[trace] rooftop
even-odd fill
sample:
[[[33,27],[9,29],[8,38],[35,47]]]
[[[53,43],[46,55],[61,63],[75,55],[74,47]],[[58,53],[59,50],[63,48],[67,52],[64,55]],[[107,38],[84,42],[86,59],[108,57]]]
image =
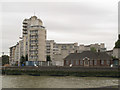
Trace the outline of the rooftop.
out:
[[[95,52],[89,51],[85,51],[81,53],[72,53],[67,56],[64,60],[80,60],[81,59],[82,60],[86,57],[90,59],[91,61],[91,59],[94,60],[110,60],[113,58],[105,52]]]

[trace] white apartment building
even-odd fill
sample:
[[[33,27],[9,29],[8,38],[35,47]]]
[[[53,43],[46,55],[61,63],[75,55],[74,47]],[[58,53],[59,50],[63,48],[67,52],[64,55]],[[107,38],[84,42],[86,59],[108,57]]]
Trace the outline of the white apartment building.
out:
[[[80,53],[84,51],[89,51],[92,49],[90,48],[95,48],[97,52],[99,49],[101,52],[105,52],[106,50],[104,43],[101,43],[100,45],[96,43],[97,44],[83,45],[79,45],[78,47],[78,43],[57,43],[53,40],[47,40],[46,43],[46,54],[50,56],[52,61],[52,64],[58,66],[63,66],[63,62],[64,60],[63,59],[71,53],[77,52]]]
[[[78,52],[80,53],[84,51],[89,51],[92,49],[90,48],[95,48],[97,52],[99,50],[103,52],[107,50],[106,49],[104,43],[101,43],[100,45],[96,43],[97,44],[85,45],[78,45],[78,43],[57,43],[53,40],[46,40],[46,30],[44,26],[43,27],[43,22],[35,16],[32,16],[32,17],[28,19],[24,19],[23,22],[23,33],[20,41],[14,46],[10,48],[10,62],[11,64],[15,64],[17,61],[18,65],[20,62],[21,56],[25,56],[24,57],[28,56],[28,61],[33,62],[39,62],[40,65],[42,62],[46,62],[46,55],[51,57],[52,63],[53,65],[62,66],[63,66],[63,59],[71,53]]]
[[[28,45],[28,60],[31,61],[46,61],[46,30],[44,26],[43,25],[42,21],[35,16],[34,16],[30,18],[28,24],[28,30],[27,35],[28,33],[27,37],[28,41],[27,39],[28,43],[27,42]]]
[[[94,44],[86,45],[81,44],[80,46],[79,44],[78,51],[80,53],[84,51],[89,51],[93,48],[98,52],[99,49],[101,52],[105,52],[106,50],[104,43],[100,43],[100,45],[97,43]]]
[[[78,43],[65,43],[67,44],[61,43],[57,43],[54,45],[54,49],[52,50],[54,50],[53,57],[53,62],[52,60],[53,65],[62,66],[63,66],[64,62],[64,60],[63,59],[71,53],[77,52],[75,51],[78,49],[76,49],[78,45]]]
[[[46,61],[46,52],[45,50],[46,46],[45,48],[46,44],[46,30],[44,26],[43,25],[42,21],[35,16],[33,16],[29,19],[25,19],[23,22],[23,43],[24,41],[23,49],[24,55],[25,57],[28,53],[28,60],[31,61]]]
[[[76,43],[71,43],[65,44],[61,43],[57,43],[53,40],[47,40],[46,43],[46,54],[50,56],[52,61],[52,64],[58,66],[63,66],[63,59],[68,55],[71,53],[74,53],[76,49],[74,48],[76,48],[78,44]]]
[[[15,52],[16,46],[12,46],[11,48],[10,46],[10,54],[9,61],[10,65],[14,64],[15,60]]]
[[[17,63],[15,62],[20,63],[20,60],[21,56],[27,57],[26,56],[27,54],[28,58],[28,61],[33,61],[33,62],[35,61],[42,62],[46,61],[46,30],[44,26],[43,25],[42,21],[35,16],[32,16],[32,17],[28,19],[24,19],[23,24],[23,34],[21,39],[15,46],[10,48],[10,63],[16,64],[14,63]]]

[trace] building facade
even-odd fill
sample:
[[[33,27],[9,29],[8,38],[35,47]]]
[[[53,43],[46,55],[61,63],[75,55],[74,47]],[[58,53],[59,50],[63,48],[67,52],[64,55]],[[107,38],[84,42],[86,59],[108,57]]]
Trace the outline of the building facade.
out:
[[[10,48],[10,63],[14,63],[12,62],[16,63],[16,62],[20,64],[20,60],[22,56],[26,57],[26,56],[28,57],[28,61],[39,62],[45,62],[46,60],[46,30],[44,26],[43,27],[43,22],[35,16],[33,16],[29,19],[24,19],[23,24],[23,31],[21,39],[15,46]]]
[[[46,43],[46,55],[50,56],[52,63],[52,65],[59,66],[63,66],[64,64],[64,63],[63,59],[68,55],[71,53],[74,53],[75,52],[77,47],[78,47],[78,44],[76,43],[57,43],[53,40],[47,40]]]
[[[59,66],[63,66],[64,64],[64,60],[63,59],[71,53],[74,53],[75,52],[78,45],[77,43],[65,43],[67,44],[60,43],[56,43],[55,46],[53,57],[53,62],[52,60],[53,65]]]
[[[46,30],[42,23],[42,21],[35,16],[34,16],[30,18],[28,25],[28,33],[27,31],[28,35],[27,34],[28,41],[27,39],[28,43],[27,42],[28,45],[28,60],[31,61],[46,61]]]
[[[16,46],[12,46],[11,48],[10,46],[10,54],[9,61],[10,65],[15,64],[15,52]]]
[[[101,45],[97,44],[83,45],[78,45],[78,43],[57,43],[53,40],[47,40],[46,43],[46,55],[50,56],[52,61],[52,64],[56,66],[64,66],[64,58],[70,54],[73,53],[77,52],[78,53],[82,53],[84,51],[91,51],[91,50],[93,47],[96,52],[100,51],[101,52],[105,52],[106,50],[104,43],[99,44]]]
[[[22,36],[20,41],[14,46],[10,48],[10,62],[11,64],[15,64],[16,62],[20,65],[21,60],[20,60],[22,56],[25,57],[27,56],[28,57],[28,61],[32,62],[39,62],[40,65],[42,61],[43,62],[46,62],[46,56],[50,56],[52,63],[52,65],[59,66],[64,66],[64,58],[70,54],[73,53],[78,52],[76,53],[81,53],[85,51],[89,51],[94,50],[97,52],[99,51],[101,52],[105,52],[106,50],[104,43],[101,43],[100,45],[96,43],[97,44],[83,45],[78,45],[78,43],[57,43],[53,40],[46,40],[46,30],[43,24],[42,20],[39,19],[35,16],[33,16],[28,19],[24,19],[23,22]],[[26,62],[28,63],[30,62]]]
[[[106,52],[95,52],[89,51],[85,51],[81,53],[72,53],[69,55],[64,59],[64,66],[71,66],[69,65],[76,66],[82,66],[86,67],[93,66],[109,66],[114,63],[113,62],[111,55],[110,57]]]
[[[113,49],[113,56],[116,63],[117,65],[117,62],[119,66],[120,64],[120,33],[118,36],[118,39],[116,43],[115,42],[115,47]]]
[[[100,43],[100,45],[97,43],[93,44],[87,45],[80,44],[82,45],[79,45],[78,52],[80,53],[84,51],[88,51],[95,50],[97,53],[98,51],[98,50],[102,52],[105,52],[106,51],[105,44],[104,43]]]

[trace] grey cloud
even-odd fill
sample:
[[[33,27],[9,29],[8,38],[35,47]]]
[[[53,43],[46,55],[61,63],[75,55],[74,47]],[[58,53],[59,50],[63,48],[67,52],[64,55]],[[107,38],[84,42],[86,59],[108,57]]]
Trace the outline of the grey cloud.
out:
[[[47,30],[47,39],[53,39],[58,42],[77,42],[81,43],[88,44],[96,42],[105,42],[105,43],[108,48],[108,49],[112,49],[114,45],[114,43],[117,37],[117,6],[114,6],[112,3],[113,0],[109,1],[111,3],[107,3],[103,1],[98,1],[101,2],[100,4],[96,2],[89,2],[82,0],[78,3],[65,3],[67,2],[60,3],[54,3],[56,2],[51,3],[47,2],[43,3],[44,2],[23,3],[14,3],[16,2],[8,3],[2,3],[2,24],[3,44],[4,48],[2,48],[6,51],[8,51],[9,46],[14,44],[19,40],[19,36],[21,36],[22,32],[22,22],[24,18],[30,18],[31,14],[32,16],[35,10],[37,16],[42,20]],[[104,3],[102,6],[101,3]]]

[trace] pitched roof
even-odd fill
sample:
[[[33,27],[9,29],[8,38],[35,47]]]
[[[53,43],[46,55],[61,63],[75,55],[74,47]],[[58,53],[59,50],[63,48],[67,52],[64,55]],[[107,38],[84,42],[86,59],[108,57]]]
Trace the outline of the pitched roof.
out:
[[[105,52],[95,52],[89,51],[85,51],[81,53],[73,53],[69,54],[66,58],[63,59],[66,60],[82,60],[86,57],[90,59],[91,60],[110,60],[113,58]]]

